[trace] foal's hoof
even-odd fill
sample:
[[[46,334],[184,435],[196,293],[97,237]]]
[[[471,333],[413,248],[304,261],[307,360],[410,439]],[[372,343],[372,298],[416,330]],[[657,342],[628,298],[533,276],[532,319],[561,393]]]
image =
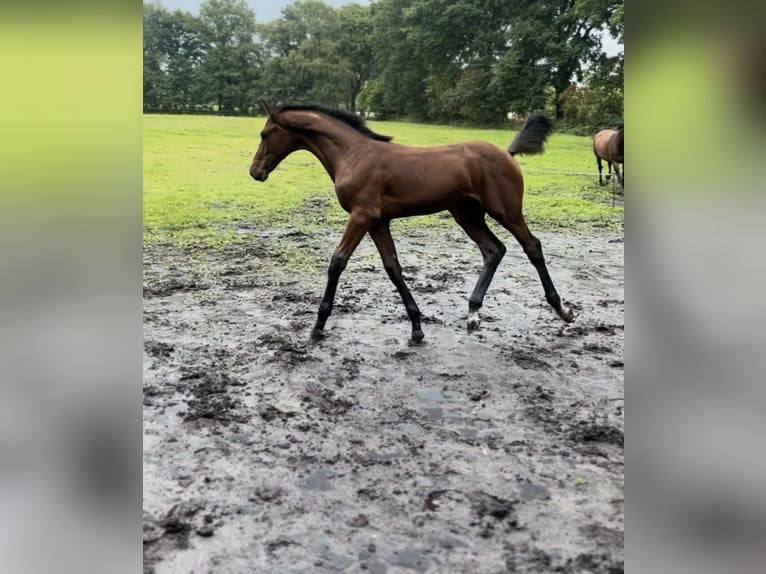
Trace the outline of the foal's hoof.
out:
[[[574,314],[572,310],[569,306],[563,306],[559,314],[560,316],[565,322],[570,323],[574,321]]]
[[[419,330],[413,330],[411,335],[411,339],[412,343],[416,344],[420,344],[423,340],[424,338],[424,334],[422,330],[418,329]]]
[[[481,321],[480,317],[478,312],[470,312],[467,319],[467,329],[469,333],[475,331],[480,327]]]
[[[310,337],[312,341],[319,341],[324,339],[325,337],[325,331],[314,328],[311,333]]]

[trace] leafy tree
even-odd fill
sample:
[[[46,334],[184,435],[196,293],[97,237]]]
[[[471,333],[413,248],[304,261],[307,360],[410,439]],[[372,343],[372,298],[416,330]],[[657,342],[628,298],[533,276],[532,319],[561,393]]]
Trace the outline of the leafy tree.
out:
[[[501,121],[505,118],[502,102],[502,95],[489,90],[493,65],[506,49],[505,27],[503,23],[508,18],[508,2],[501,0],[417,0],[402,14],[408,26],[408,35],[415,45],[417,57],[423,60],[427,69],[426,88],[428,118],[435,120],[469,120],[483,123]]]
[[[145,108],[178,110],[190,106],[198,100],[198,75],[203,56],[203,47],[200,35],[201,31],[198,20],[188,13],[178,10],[171,13],[160,6],[150,4],[144,7],[144,60],[143,64],[144,104]]]
[[[353,82],[353,73],[340,51],[341,26],[339,17],[335,9],[318,0],[303,0],[287,6],[282,10],[282,17],[274,22],[260,26],[259,31],[270,57],[265,67],[262,85],[264,97],[289,101],[315,101],[333,105],[349,105],[349,87]]]
[[[216,104],[221,112],[232,113],[238,108],[241,112],[246,112],[255,102],[254,88],[258,80],[262,55],[259,47],[254,41],[256,26],[255,14],[247,5],[244,0],[206,0],[201,4],[199,20],[202,26],[202,36],[205,41],[205,56],[200,75],[200,86],[206,100],[212,104]]]
[[[167,11],[156,5],[144,5],[143,18],[143,100],[144,108],[158,108],[163,100],[165,92],[165,74],[163,70],[163,55],[161,49],[161,37],[167,15]]]
[[[570,85],[564,95],[563,116],[559,123],[559,128],[565,131],[582,135],[591,135],[601,128],[614,127],[623,120],[623,90],[619,88],[611,88],[602,86],[592,87]]]
[[[552,85],[554,93],[553,107],[557,118],[562,118],[564,101],[568,89],[574,81],[583,81],[585,64],[601,58],[601,30],[611,25],[613,30],[619,30],[618,8],[625,5],[623,0],[515,0],[509,33],[510,47],[499,64],[496,85],[504,86],[508,93],[508,105],[514,112],[523,112],[535,107],[542,107],[546,103],[545,88]]]
[[[348,107],[350,111],[356,111],[358,97],[365,84],[372,76],[372,69],[373,52],[371,40],[373,26],[369,7],[356,4],[348,4],[339,8],[338,13],[340,29],[340,38],[338,48],[341,56],[346,62],[351,73],[348,89]]]
[[[419,120],[427,120],[425,89],[427,72],[426,64],[417,54],[417,43],[404,22],[404,13],[411,4],[411,0],[380,0],[371,5],[371,14],[373,29],[371,41],[373,53],[373,80],[364,88],[363,98],[365,106],[373,110],[380,117],[408,117]]]
[[[510,110],[520,114],[550,106],[559,118],[563,116],[563,100],[571,83],[583,80],[586,66],[617,65],[601,54],[601,31],[606,27],[614,33],[621,31],[620,9],[624,0],[380,0],[372,5],[374,27],[373,38],[375,74],[364,96],[385,115],[404,115],[431,121],[469,121],[475,123],[498,123]],[[621,76],[611,69],[604,73],[618,83]]]
[[[262,98],[287,101],[314,101],[356,110],[359,105],[383,118],[396,117],[424,121],[459,122],[496,125],[505,121],[508,111],[521,115],[543,108],[555,113],[562,128],[584,131],[622,116],[625,55],[607,56],[602,49],[602,33],[624,40],[624,0],[375,0],[369,7],[351,4],[336,9],[319,0],[300,0],[284,8],[278,21],[259,25],[244,0],[204,0],[199,17],[179,11],[171,13],[157,5],[144,5],[144,109],[184,110],[196,105],[217,106],[224,113],[247,113]]]

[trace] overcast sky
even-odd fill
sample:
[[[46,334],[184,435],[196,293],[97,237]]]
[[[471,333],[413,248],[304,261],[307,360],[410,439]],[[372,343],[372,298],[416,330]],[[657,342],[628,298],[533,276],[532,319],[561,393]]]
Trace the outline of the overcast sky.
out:
[[[295,0],[246,0],[246,2],[255,13],[257,21],[262,22],[270,21],[280,17],[282,8],[287,5],[294,3]],[[198,15],[200,5],[203,0],[159,0],[157,3],[170,10],[181,9]],[[323,0],[327,5],[337,6],[352,3],[352,1],[346,0]],[[369,0],[353,0],[354,3],[365,5],[369,4]]]
[[[291,4],[296,0],[246,0],[246,3],[252,8],[255,13],[257,21],[262,22],[270,21],[280,17],[282,8],[287,5]],[[158,3],[170,10],[181,9],[198,15],[200,5],[203,0],[152,0],[152,3]],[[604,42],[604,50],[609,56],[617,54],[622,48],[616,41],[607,35]],[[345,4],[354,3],[365,5],[369,4],[369,0],[322,0],[327,4],[334,6],[340,6]]]

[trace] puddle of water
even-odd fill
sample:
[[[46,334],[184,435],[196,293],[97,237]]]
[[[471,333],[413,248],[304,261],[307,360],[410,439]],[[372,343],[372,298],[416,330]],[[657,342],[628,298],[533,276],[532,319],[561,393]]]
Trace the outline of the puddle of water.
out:
[[[392,565],[419,572],[426,572],[430,566],[430,561],[421,550],[413,548],[408,548],[397,552],[396,553],[396,557],[392,564]]]
[[[432,420],[441,420],[443,417],[443,412],[441,408],[426,408],[422,411]]]
[[[459,392],[450,390],[443,391],[436,389],[423,389],[416,391],[417,396],[422,399],[435,402],[455,401],[461,399],[463,395]]]
[[[320,469],[315,471],[306,477],[299,481],[299,486],[306,490],[313,490],[325,492],[334,489],[333,485],[329,479],[330,475],[325,469]]]
[[[550,492],[546,486],[535,484],[525,480],[519,481],[520,496],[525,500],[539,499],[544,500],[550,498]]]
[[[396,427],[397,434],[401,435],[412,436],[418,436],[423,434],[423,430],[421,429],[419,425],[412,423],[404,423]]]
[[[436,402],[441,402],[445,401],[445,397],[440,390],[436,389],[423,389],[418,391],[417,392],[417,396],[422,399],[431,401]]]
[[[321,560],[321,565],[323,569],[339,572],[344,570],[354,562],[354,558],[350,556],[331,551],[332,550],[326,548],[320,552],[319,556]],[[315,566],[318,565],[315,561]]]

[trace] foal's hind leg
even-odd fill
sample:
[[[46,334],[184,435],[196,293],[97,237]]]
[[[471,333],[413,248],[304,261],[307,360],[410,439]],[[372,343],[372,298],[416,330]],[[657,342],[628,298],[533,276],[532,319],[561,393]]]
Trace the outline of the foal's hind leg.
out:
[[[409,317],[412,324],[411,338],[413,342],[420,343],[424,337],[420,322],[421,314],[415,301],[402,276],[402,271],[396,253],[395,245],[391,236],[388,221],[381,221],[372,227],[369,232],[382,258],[384,267],[390,279],[397,289],[402,299]]]
[[[519,214],[514,221],[509,222],[497,220],[511,232],[521,245],[528,257],[530,261],[536,269],[540,277],[544,290],[547,302],[551,305],[560,317],[566,322],[572,322],[574,318],[571,308],[562,304],[546,266],[540,241],[530,232],[521,214]]]
[[[506,247],[491,231],[484,220],[485,212],[478,204],[468,203],[450,211],[457,223],[464,229],[467,234],[478,246],[482,254],[484,265],[476,285],[469,299],[469,312],[467,322],[467,328],[469,332],[478,328],[480,324],[479,310],[482,306],[484,297],[499,264],[506,252]]]

